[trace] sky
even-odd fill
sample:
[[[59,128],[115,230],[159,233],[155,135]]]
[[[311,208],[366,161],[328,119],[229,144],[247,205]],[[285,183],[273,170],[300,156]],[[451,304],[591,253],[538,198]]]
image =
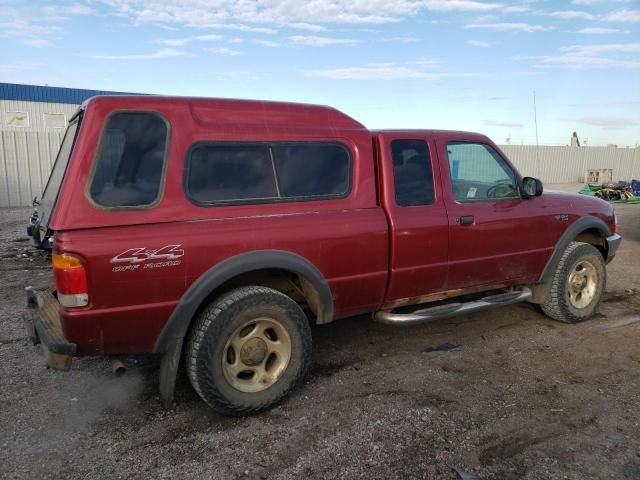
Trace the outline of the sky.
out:
[[[338,108],[371,128],[438,128],[476,131],[489,135],[496,143],[568,145],[573,130],[586,145],[638,146],[640,142],[640,0],[522,0],[514,2],[493,0],[149,0],[21,1],[0,0],[0,81],[7,82],[158,94],[274,100],[326,104]]]

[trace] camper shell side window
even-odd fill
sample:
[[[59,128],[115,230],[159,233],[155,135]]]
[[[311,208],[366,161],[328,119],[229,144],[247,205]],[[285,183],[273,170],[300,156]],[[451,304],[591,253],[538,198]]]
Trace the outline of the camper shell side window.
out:
[[[107,209],[131,209],[150,208],[158,203],[162,193],[167,160],[167,150],[169,134],[169,124],[159,113],[145,111],[116,111],[107,117],[87,188],[88,197],[96,207]]]

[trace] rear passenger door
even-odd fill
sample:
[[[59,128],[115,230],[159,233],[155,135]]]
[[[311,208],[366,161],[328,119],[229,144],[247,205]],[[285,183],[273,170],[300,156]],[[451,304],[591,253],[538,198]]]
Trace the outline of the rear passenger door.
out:
[[[382,182],[381,199],[389,218],[390,228],[390,275],[386,300],[388,304],[401,299],[418,297],[442,291],[446,282],[448,243],[448,222],[439,182],[440,171],[433,153],[435,147],[426,137],[418,134],[380,133],[377,138]]]

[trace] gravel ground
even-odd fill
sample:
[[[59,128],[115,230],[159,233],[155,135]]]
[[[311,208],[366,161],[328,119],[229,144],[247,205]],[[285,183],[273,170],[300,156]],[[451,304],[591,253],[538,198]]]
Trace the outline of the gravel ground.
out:
[[[41,287],[50,282],[47,255],[31,250],[23,231],[28,209],[0,210],[0,423],[0,478],[49,478],[225,478],[411,478],[458,479],[451,465],[483,479],[640,479],[640,206],[617,206],[624,241],[617,259],[610,265],[608,293],[596,319],[575,326],[549,321],[532,305],[522,304],[409,328],[382,326],[360,316],[314,329],[314,365],[306,382],[285,405],[255,417],[236,419],[223,418],[207,408],[184,379],[179,383],[175,409],[163,411],[157,393],[157,359],[147,355],[124,360],[129,370],[123,378],[114,378],[106,359],[75,359],[70,373],[45,370],[40,350],[29,343],[20,318],[26,285]],[[450,342],[458,346],[452,350],[429,352],[423,350]]]

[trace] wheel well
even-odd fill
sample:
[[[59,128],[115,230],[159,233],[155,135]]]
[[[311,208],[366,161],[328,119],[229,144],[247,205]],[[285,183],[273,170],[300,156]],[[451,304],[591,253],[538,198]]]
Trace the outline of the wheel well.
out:
[[[214,289],[203,301],[198,309],[198,313],[209,303],[224,293],[243,286],[260,286],[272,288],[290,297],[300,305],[307,315],[310,321],[314,323],[322,314],[322,306],[319,293],[310,281],[302,275],[282,269],[261,269],[240,274],[228,280]]]
[[[604,235],[598,229],[592,228],[593,229],[588,229],[578,234],[574,239],[574,241],[588,243],[595,247],[602,255],[606,261],[608,254],[607,250],[606,239]]]

